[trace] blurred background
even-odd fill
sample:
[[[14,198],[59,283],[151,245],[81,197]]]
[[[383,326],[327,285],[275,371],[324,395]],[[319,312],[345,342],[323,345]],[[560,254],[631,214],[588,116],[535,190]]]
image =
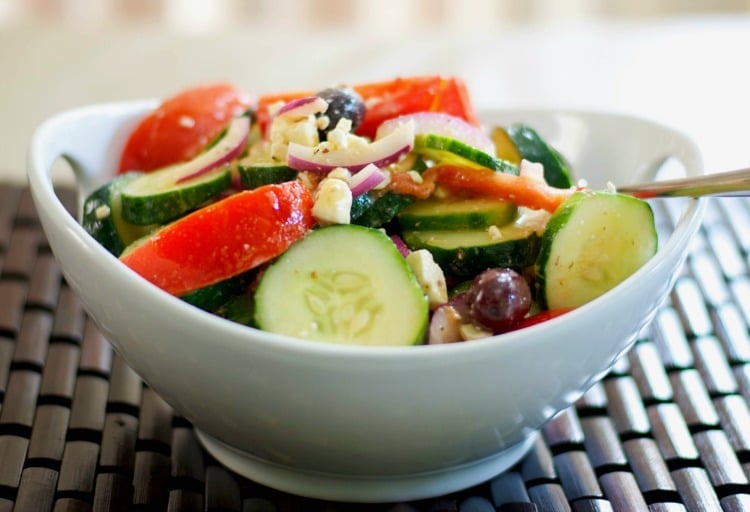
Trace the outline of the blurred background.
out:
[[[316,89],[343,82],[355,83],[418,74],[456,74],[465,80],[477,107],[530,106],[606,109],[644,116],[682,128],[700,140],[711,165],[721,169],[747,163],[744,146],[726,135],[734,127],[742,129],[750,114],[750,68],[746,64],[750,38],[750,0],[138,0],[0,0],[0,178],[24,181],[25,150],[36,125],[57,112],[85,104],[167,96],[197,83],[229,81],[253,94],[293,89]]]
[[[241,27],[271,26],[282,29],[323,29],[352,28],[366,32],[396,32],[430,29],[469,31],[480,29],[497,29],[509,24],[564,21],[574,19],[601,18],[648,18],[712,12],[737,13],[750,11],[750,0],[527,0],[523,2],[508,0],[0,0],[0,26],[8,27],[36,23],[44,23],[81,30],[108,30],[122,25],[139,26],[158,25],[166,30],[184,34],[209,33]]]

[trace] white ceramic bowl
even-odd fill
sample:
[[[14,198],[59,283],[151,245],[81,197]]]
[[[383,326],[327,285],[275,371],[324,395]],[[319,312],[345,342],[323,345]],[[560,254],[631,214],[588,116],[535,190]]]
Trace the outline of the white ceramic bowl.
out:
[[[294,339],[250,329],[198,310],[143,281],[95,242],[65,210],[54,194],[49,169],[62,156],[74,167],[83,196],[111,176],[128,131],[155,103],[150,101],[90,106],[56,115],[38,128],[31,141],[28,173],[31,190],[47,237],[67,281],[119,353],[171,406],[194,424],[206,449],[230,468],[258,482],[296,494],[345,501],[390,501],[416,499],[446,493],[480,483],[511,467],[526,452],[539,428],[557,412],[567,407],[608,370],[619,355],[626,351],[668,293],[686,254],[689,239],[698,228],[704,204],[701,200],[685,200],[675,229],[662,237],[657,255],[628,280],[600,298],[568,314],[541,325],[497,337],[452,345],[399,348],[342,346]],[[577,173],[595,187],[646,179],[654,162],[670,155],[678,158],[689,176],[702,173],[701,154],[683,134],[649,121],[605,113],[509,110],[484,113],[486,123],[526,121],[563,152]]]

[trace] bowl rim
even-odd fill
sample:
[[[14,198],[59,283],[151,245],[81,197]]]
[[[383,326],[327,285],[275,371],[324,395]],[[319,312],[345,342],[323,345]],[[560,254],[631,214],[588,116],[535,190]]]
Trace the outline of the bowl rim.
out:
[[[214,332],[228,343],[244,344],[249,341],[270,350],[292,352],[300,355],[350,358],[359,356],[388,358],[423,357],[440,357],[462,354],[468,356],[477,351],[492,349],[499,345],[515,345],[528,342],[530,338],[545,337],[548,332],[558,329],[561,324],[570,323],[585,315],[595,314],[607,307],[607,302],[630,292],[637,282],[662,263],[667,256],[696,232],[701,222],[706,205],[705,198],[689,199],[667,240],[659,246],[657,253],[631,276],[603,295],[558,317],[526,328],[468,342],[403,346],[367,346],[317,342],[269,332],[230,321],[184,302],[153,285],[125,266],[87,233],[76,218],[68,212],[55,192],[50,169],[44,169],[40,153],[47,132],[59,124],[73,122],[80,117],[107,112],[136,114],[155,107],[157,99],[142,99],[88,105],[63,111],[42,122],[33,133],[28,151],[27,176],[34,201],[44,201],[54,214],[54,222],[83,241],[96,257],[105,259],[113,271],[130,280],[136,293],[142,293],[166,309],[165,315],[185,315],[193,318],[202,327]],[[597,116],[645,124],[674,135],[685,145],[692,154],[699,173],[704,173],[702,156],[696,143],[684,133],[668,125],[635,115],[605,110],[534,107],[497,107],[479,109],[479,119],[492,115],[524,114],[583,117]],[[75,187],[80,197],[80,183]],[[59,154],[58,159],[66,157]]]

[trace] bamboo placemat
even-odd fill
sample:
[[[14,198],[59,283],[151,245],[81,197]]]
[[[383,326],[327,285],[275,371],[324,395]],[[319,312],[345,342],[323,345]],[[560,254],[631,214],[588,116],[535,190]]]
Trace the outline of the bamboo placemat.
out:
[[[180,510],[297,511],[483,512],[488,511],[676,511],[750,510],[750,338],[747,331],[750,324],[750,202],[745,199],[711,200],[706,220],[668,302],[630,352],[576,404],[546,425],[529,454],[515,467],[491,481],[459,493],[416,502],[362,505],[311,500],[269,489],[230,472],[201,449],[191,425],[140,380],[96,329],[63,279],[43,235],[27,189],[0,184],[0,511]],[[69,207],[74,201],[71,190],[59,191]]]

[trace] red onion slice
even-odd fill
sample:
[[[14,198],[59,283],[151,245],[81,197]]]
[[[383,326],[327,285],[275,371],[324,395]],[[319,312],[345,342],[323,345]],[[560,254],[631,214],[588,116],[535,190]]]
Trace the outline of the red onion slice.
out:
[[[247,144],[251,125],[249,117],[245,116],[241,116],[233,119],[230,123],[225,133],[221,138],[213,147],[184,164],[184,174],[178,179],[176,183],[180,183],[194,179],[219,166],[229,162],[240,155]]]
[[[389,236],[403,257],[405,257],[409,255],[411,251],[404,241],[399,235],[394,234]]]
[[[414,122],[415,135],[426,134],[432,134],[449,137],[460,141],[491,155],[495,155],[494,143],[482,129],[471,124],[458,117],[453,116],[449,114],[437,112],[420,112],[404,115],[385,121],[378,128],[376,138],[384,136],[390,133],[403,123]]]
[[[364,194],[384,181],[386,177],[383,173],[380,168],[373,164],[368,164],[363,168],[352,176],[349,181],[349,186],[354,197]]]
[[[386,135],[366,145],[352,145],[346,148],[331,150],[321,146],[311,147],[292,142],[288,146],[287,166],[299,171],[309,171],[326,173],[338,167],[343,167],[353,173],[359,171],[369,164],[379,167],[383,167],[397,161],[404,155],[412,150],[414,142],[414,123],[403,123]]]
[[[276,116],[281,116],[293,118],[302,118],[319,113],[323,112],[327,109],[328,103],[324,99],[317,96],[310,96],[291,100],[280,108]]]

